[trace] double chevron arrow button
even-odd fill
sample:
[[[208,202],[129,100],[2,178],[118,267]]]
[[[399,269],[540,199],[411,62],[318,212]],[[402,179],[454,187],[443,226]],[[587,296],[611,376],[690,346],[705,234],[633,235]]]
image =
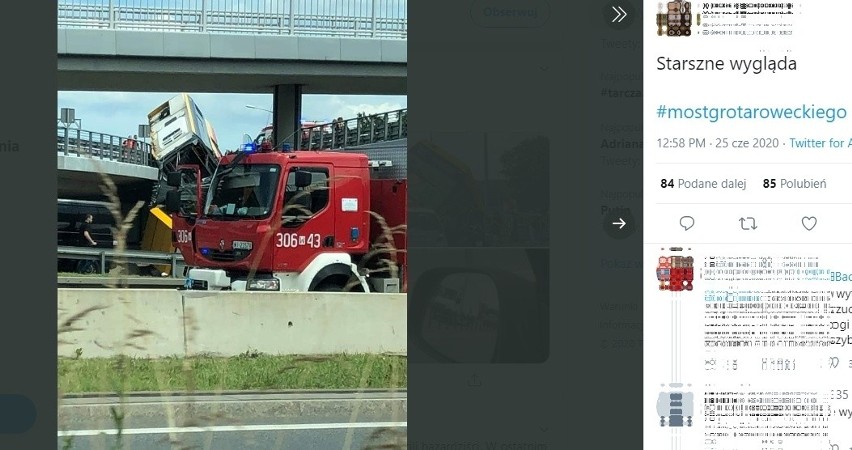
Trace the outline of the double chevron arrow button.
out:
[[[614,16],[611,22],[622,22],[627,15],[627,14],[623,9],[622,7],[618,6],[619,7],[613,6],[612,5],[612,10],[615,11],[615,18]]]
[[[603,10],[604,19],[609,27],[618,30],[622,30],[627,28],[634,22],[635,10],[629,2],[621,0],[615,0],[606,5]]]

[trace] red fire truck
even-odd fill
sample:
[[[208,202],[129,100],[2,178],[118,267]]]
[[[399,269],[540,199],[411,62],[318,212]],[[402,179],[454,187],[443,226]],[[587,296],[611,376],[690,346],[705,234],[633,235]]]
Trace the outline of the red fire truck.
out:
[[[223,156],[212,176],[202,179],[201,167],[182,166],[167,176],[170,188],[166,196],[166,209],[173,218],[172,240],[183,256],[187,267],[185,289],[295,292],[318,291],[406,292],[406,234],[407,182],[405,149],[388,152],[386,147],[369,156],[370,150],[344,151],[291,151],[285,143],[284,149],[276,149],[268,142],[247,142],[240,150]],[[369,159],[377,155],[386,159]]]

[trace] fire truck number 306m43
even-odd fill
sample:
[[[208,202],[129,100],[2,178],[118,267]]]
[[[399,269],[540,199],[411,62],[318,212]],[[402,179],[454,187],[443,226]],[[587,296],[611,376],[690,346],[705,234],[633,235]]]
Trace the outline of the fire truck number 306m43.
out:
[[[175,231],[177,243],[187,243],[191,242],[191,233],[187,230],[180,230],[180,229]]]
[[[320,248],[320,234],[310,234],[306,236],[302,235],[301,236],[296,233],[277,233],[275,243],[276,247],[289,248],[303,246],[308,246],[311,248]]]

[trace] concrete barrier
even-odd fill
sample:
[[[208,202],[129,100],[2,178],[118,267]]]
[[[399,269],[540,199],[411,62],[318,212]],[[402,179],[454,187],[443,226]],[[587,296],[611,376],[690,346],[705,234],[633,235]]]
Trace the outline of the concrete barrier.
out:
[[[184,355],[184,336],[182,296],[178,290],[128,289],[58,289],[59,327],[59,345],[58,352],[60,356],[74,356],[77,349],[82,349],[81,357],[107,357],[119,354],[145,358]]]
[[[407,303],[405,294],[286,293],[185,291],[144,289],[59,289],[59,355],[74,356],[77,349],[82,349],[82,358],[121,355],[147,358],[207,354],[233,356],[251,350],[269,354],[396,353],[406,354],[407,348]],[[80,316],[65,327],[69,329],[63,332],[63,324],[76,316]]]
[[[405,352],[407,340],[405,295],[387,294],[306,293],[290,294],[253,292],[225,292],[219,293],[189,292],[184,294],[185,314],[195,326],[187,326],[187,354],[201,354],[208,353],[232,355],[254,350],[270,354],[316,354]]]

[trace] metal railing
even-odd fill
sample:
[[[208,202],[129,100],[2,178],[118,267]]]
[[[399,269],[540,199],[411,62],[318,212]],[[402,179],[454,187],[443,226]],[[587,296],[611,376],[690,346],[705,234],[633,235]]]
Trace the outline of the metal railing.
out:
[[[66,155],[87,156],[97,159],[157,167],[156,161],[151,157],[151,145],[137,139],[134,148],[126,148],[124,144],[128,138],[109,134],[89,131],[71,127],[57,126],[57,149],[59,153]]]
[[[58,28],[116,29],[127,30],[276,35],[383,38],[387,39],[407,39],[407,0],[59,0],[58,5]]]
[[[100,274],[106,274],[107,270],[107,261],[113,262],[120,259],[130,264],[137,264],[141,265],[154,264],[171,265],[171,277],[178,277],[178,264],[183,265],[183,256],[179,253],[153,252],[148,251],[126,250],[122,253],[116,250],[110,249],[99,249],[83,247],[63,246],[59,246],[57,251],[59,259],[66,259],[89,260],[99,261]]]
[[[312,126],[302,128],[296,148],[313,150],[326,149],[336,149],[371,144],[377,142],[407,138],[407,108],[389,112],[367,116],[362,116],[346,120],[336,120],[331,123]]]

